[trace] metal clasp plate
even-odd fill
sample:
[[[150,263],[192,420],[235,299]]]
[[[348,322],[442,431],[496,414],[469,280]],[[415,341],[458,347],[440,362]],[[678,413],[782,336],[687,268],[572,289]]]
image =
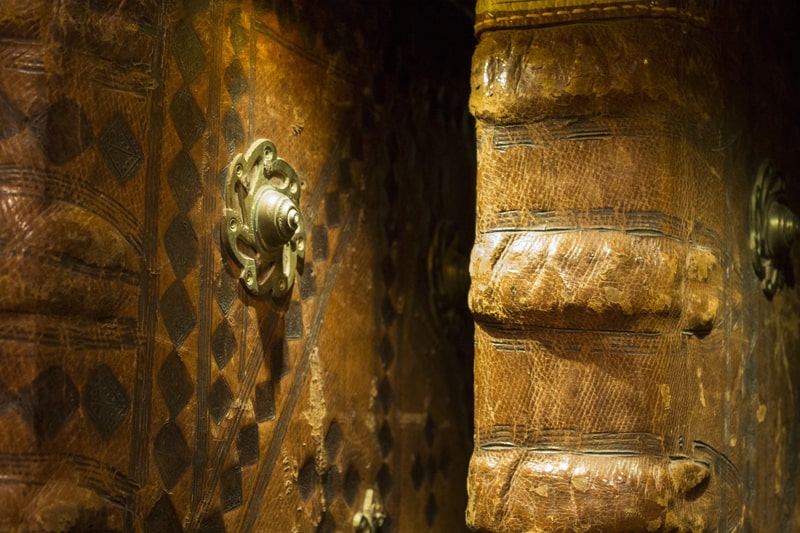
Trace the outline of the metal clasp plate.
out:
[[[261,139],[252,144],[246,153],[236,155],[229,165],[225,188],[224,229],[225,239],[232,254],[242,268],[240,278],[245,287],[254,295],[270,294],[274,297],[280,297],[289,291],[294,282],[298,257],[302,259],[305,253],[306,235],[303,217],[299,206],[300,186],[295,170],[284,160],[278,157],[276,147],[271,140]]]

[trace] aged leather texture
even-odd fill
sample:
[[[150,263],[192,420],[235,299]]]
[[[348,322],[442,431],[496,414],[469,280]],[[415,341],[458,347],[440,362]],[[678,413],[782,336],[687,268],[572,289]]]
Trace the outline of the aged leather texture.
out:
[[[444,218],[471,234],[475,143],[467,110],[471,22],[462,9],[445,2],[316,2],[209,0],[162,1],[152,0],[2,0],[0,12],[0,532],[350,531],[370,489],[386,516],[383,531],[463,531],[470,432],[470,329],[460,334],[439,326],[430,302],[426,258],[436,224]],[[291,293],[280,299],[250,297],[238,280],[239,270],[220,236],[226,163],[258,138],[270,138],[300,177],[309,248]]]
[[[568,22],[583,22],[595,20],[630,18],[648,18],[677,20],[705,27],[710,23],[714,7],[718,4],[713,0],[661,0],[649,2],[642,2],[627,0],[477,0],[475,6],[476,16],[475,29],[477,33],[490,29],[529,27]]]
[[[633,8],[612,20],[598,10],[567,10],[564,2],[485,2],[478,2],[478,45],[473,59],[471,109],[477,120],[478,160],[476,241],[472,252],[470,302],[475,319],[475,445],[469,469],[467,521],[475,530],[497,532],[794,531],[797,524],[796,470],[797,362],[785,354],[797,352],[797,291],[791,288],[770,303],[758,287],[747,242],[747,213],[754,163],[782,126],[773,113],[774,132],[763,132],[757,151],[743,131],[760,125],[746,118],[756,95],[738,87],[737,70],[759,61],[743,53],[748,30],[744,11],[729,6],[721,15],[727,26],[689,17],[690,9],[646,15]],[[541,10],[561,8],[561,15],[543,21]],[[650,7],[679,4],[651,2]],[[720,53],[721,42],[733,50]]]

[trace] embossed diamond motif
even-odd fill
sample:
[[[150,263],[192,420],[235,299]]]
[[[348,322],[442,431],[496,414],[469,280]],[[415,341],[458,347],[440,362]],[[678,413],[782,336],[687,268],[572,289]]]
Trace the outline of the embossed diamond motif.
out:
[[[302,338],[303,332],[303,324],[302,307],[300,303],[301,302],[293,301],[289,304],[285,317],[285,335],[287,339],[294,340]]]
[[[311,239],[313,261],[318,262],[327,260],[329,255],[329,246],[327,228],[324,226],[314,226],[312,229],[312,241]]]
[[[388,335],[384,334],[381,340],[379,348],[379,353],[384,369],[388,369],[391,364],[392,364],[394,356],[394,350],[390,339]]]
[[[297,478],[297,485],[301,496],[304,501],[307,501],[312,494],[318,484],[318,475],[316,469],[315,463],[313,458],[309,458],[298,471]]]
[[[436,517],[438,509],[434,495],[430,494],[427,502],[425,508],[425,513],[426,521],[429,527],[432,527]]]
[[[150,511],[144,521],[144,531],[171,533],[183,532],[181,522],[173,505],[171,502],[168,494],[163,494]]]
[[[170,114],[177,133],[186,149],[190,148],[202,135],[205,130],[205,119],[201,110],[188,88],[184,86],[176,92],[170,106]]]
[[[201,193],[201,180],[196,166],[186,150],[180,150],[176,156],[168,172],[168,181],[176,201],[178,207],[183,214],[191,209],[200,197]]]
[[[259,437],[258,426],[255,424],[251,424],[244,427],[240,430],[237,445],[239,453],[240,465],[245,466],[257,463],[259,458]]]
[[[227,111],[223,120],[223,134],[228,152],[231,155],[235,153],[240,145],[244,143],[245,137],[244,126],[243,128],[242,122],[235,108],[231,107]]]
[[[102,436],[106,439],[110,437],[122,421],[128,416],[130,408],[130,401],[127,393],[108,365],[100,364],[90,374],[84,389],[83,403],[88,417]]]
[[[361,478],[357,468],[353,464],[349,465],[345,474],[343,482],[342,493],[347,504],[352,508],[355,503],[355,499],[359,491],[361,480]]]
[[[176,280],[165,292],[160,301],[160,308],[163,322],[173,343],[176,348],[180,346],[194,328],[196,324],[196,317],[195,312],[185,288],[181,282]]]
[[[255,414],[257,422],[261,423],[275,418],[275,411],[274,388],[272,381],[267,381],[256,385],[254,407]]]
[[[242,484],[242,473],[241,469],[238,465],[229,468],[222,473],[221,480],[221,506],[223,512],[228,512],[241,506],[243,501]]]
[[[341,489],[342,478],[341,473],[336,466],[332,466],[326,470],[325,470],[321,478],[323,493],[326,502],[333,502],[333,500]]]
[[[330,424],[324,438],[324,449],[325,449],[328,461],[335,462],[343,439],[343,434],[340,426],[336,420],[333,420]]]
[[[312,263],[308,263],[303,266],[302,272],[298,277],[299,291],[302,300],[306,300],[314,296],[316,292],[315,272]]]
[[[40,439],[53,440],[79,405],[79,392],[72,381],[62,368],[55,366],[51,366],[42,372],[33,382],[19,393],[19,404],[23,411],[25,417],[32,424],[36,436]]]
[[[172,51],[179,69],[186,83],[190,83],[202,72],[205,67],[206,60],[202,45],[196,33],[192,24],[191,19],[187,18],[184,22],[178,25],[173,32],[172,47]]]
[[[288,344],[287,340],[278,338],[273,341],[270,345],[269,358],[270,375],[273,382],[278,383],[290,372],[290,364],[288,350]]]
[[[144,160],[144,155],[141,147],[129,126],[122,116],[116,115],[101,134],[99,141],[99,147],[102,154],[120,184],[125,184],[140,168]]]
[[[391,324],[394,320],[396,316],[396,313],[390,297],[387,292],[384,296],[383,301],[381,305],[381,312],[384,322],[387,326]]]
[[[179,427],[173,422],[168,422],[159,431],[154,441],[154,459],[164,485],[168,490],[172,489],[189,466],[191,459],[191,452],[185,439]]]
[[[387,377],[384,377],[381,382],[378,388],[378,395],[379,399],[384,411],[388,413],[393,401],[393,392],[391,386]]]
[[[225,84],[230,95],[233,104],[235,104],[247,90],[247,79],[244,70],[240,61],[236,59],[227,67],[224,76]]]
[[[176,277],[181,280],[197,266],[198,256],[198,240],[190,221],[186,215],[180,214],[174,218],[165,232],[164,237],[164,243],[167,255],[169,259]]]
[[[381,497],[385,499],[391,490],[392,486],[392,478],[389,467],[386,463],[383,463],[377,475],[376,479]]]
[[[213,355],[218,368],[222,370],[230,360],[237,346],[236,338],[228,321],[224,319],[219,324],[212,335],[211,342],[211,346]]]
[[[337,531],[336,522],[328,509],[323,514],[318,526],[317,525],[316,533],[333,533]]]
[[[388,423],[384,421],[378,434],[378,439],[382,454],[385,458],[392,449],[393,443],[393,438]]]
[[[189,401],[194,391],[194,386],[190,376],[183,362],[177,352],[173,351],[167,357],[161,367],[158,374],[158,384],[165,401],[171,419],[174,419],[177,415]]]
[[[217,184],[220,196],[225,194],[225,187],[227,179],[229,166],[226,165],[221,168],[217,174]]]
[[[212,386],[209,395],[209,411],[215,424],[219,425],[227,413],[233,400],[233,395],[224,377],[219,376]]]
[[[247,43],[247,31],[241,21],[241,12],[237,10],[231,12],[231,17],[229,21],[230,33],[230,41],[235,53],[238,54],[244,47]]]
[[[223,315],[227,317],[232,307],[237,295],[239,281],[229,273],[223,270],[220,275],[216,290],[216,297],[217,303]]]

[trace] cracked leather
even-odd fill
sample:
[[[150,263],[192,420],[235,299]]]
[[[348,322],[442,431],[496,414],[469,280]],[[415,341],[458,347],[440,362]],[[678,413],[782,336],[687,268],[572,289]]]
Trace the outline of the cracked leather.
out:
[[[616,2],[565,2],[548,14],[542,2],[485,2],[478,5],[479,42],[473,59],[471,109],[477,120],[478,166],[476,240],[471,259],[470,305],[475,317],[475,446],[469,470],[467,521],[475,530],[496,532],[559,531],[580,532],[735,531],[743,518],[740,381],[744,365],[742,276],[748,265],[732,227],[744,227],[743,214],[734,208],[745,188],[726,148],[731,143],[716,60],[703,25],[708,11],[667,2],[674,11],[647,12]]]

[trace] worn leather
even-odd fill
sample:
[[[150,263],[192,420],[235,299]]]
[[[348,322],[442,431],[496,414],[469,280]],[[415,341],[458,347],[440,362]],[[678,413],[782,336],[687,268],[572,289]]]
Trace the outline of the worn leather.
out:
[[[85,531],[350,531],[370,489],[386,515],[385,531],[462,530],[469,438],[463,346],[435,326],[425,268],[430,238],[440,216],[471,231],[472,201],[444,202],[444,191],[469,176],[473,146],[466,111],[466,84],[470,47],[470,20],[444,2],[427,12],[413,1],[376,6],[369,2],[302,3],[283,1],[0,1],[0,485],[0,531]],[[219,228],[223,215],[222,185],[230,158],[264,136],[299,173],[309,248],[291,293],[282,299],[250,297],[238,281],[240,269],[227,252]],[[452,49],[437,44],[434,35],[462,44]],[[433,33],[445,18],[451,30]]]
[[[629,18],[648,19],[665,19],[685,22],[697,26],[705,27],[710,24],[714,7],[717,3],[712,0],[662,0],[651,2],[641,2],[625,0],[476,0],[475,5],[476,16],[475,29],[477,33],[487,30],[506,28],[532,27],[553,24]]]
[[[518,10],[502,17],[483,1],[478,10],[479,43],[473,59],[471,109],[478,122],[477,236],[471,259],[470,303],[476,322],[475,383],[475,447],[470,465],[467,521],[475,530],[498,532],[544,531],[597,532],[672,531],[738,531],[748,510],[745,483],[760,475],[745,459],[750,423],[758,415],[746,398],[754,391],[742,379],[751,358],[749,304],[764,299],[753,285],[745,234],[748,179],[730,149],[737,136],[725,103],[724,79],[703,19],[687,23],[688,10],[645,17],[633,7],[616,20],[607,20],[599,9],[562,10],[558,24],[545,25],[540,11],[556,2],[514,3]],[[780,530],[777,519],[762,531]],[[788,391],[774,389],[776,403]]]

